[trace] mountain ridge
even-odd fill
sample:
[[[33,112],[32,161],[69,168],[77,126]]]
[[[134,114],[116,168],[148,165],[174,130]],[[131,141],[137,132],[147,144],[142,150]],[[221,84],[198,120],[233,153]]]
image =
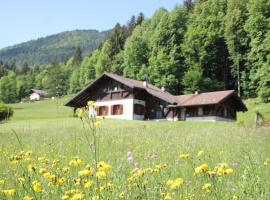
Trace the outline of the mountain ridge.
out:
[[[6,47],[0,49],[0,60],[7,62],[15,62],[18,64],[22,64],[27,63],[30,65],[41,64],[48,64],[56,57],[61,61],[72,55],[77,47],[80,47],[84,56],[89,53],[96,48],[97,48],[110,32],[110,30],[104,31],[100,31],[93,29],[77,29],[70,31],[66,31],[31,40],[17,44]]]

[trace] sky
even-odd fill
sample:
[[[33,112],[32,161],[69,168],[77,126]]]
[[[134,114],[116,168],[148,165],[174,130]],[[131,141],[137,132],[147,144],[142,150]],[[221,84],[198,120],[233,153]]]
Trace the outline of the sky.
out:
[[[0,28],[0,48],[24,42],[60,32],[78,29],[95,29],[100,31],[110,29],[118,22],[122,24],[126,23],[134,13],[135,15],[142,11],[147,18],[152,16],[156,9],[163,7],[170,11],[177,5],[181,5],[183,0],[0,0],[1,9],[0,10]]]

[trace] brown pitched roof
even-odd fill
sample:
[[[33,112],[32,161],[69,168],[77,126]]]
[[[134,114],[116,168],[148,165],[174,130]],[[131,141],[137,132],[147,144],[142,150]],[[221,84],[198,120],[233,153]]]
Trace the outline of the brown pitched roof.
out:
[[[80,107],[84,106],[89,99],[89,93],[91,89],[94,85],[98,84],[98,81],[105,77],[109,77],[131,88],[137,88],[142,89],[146,91],[150,94],[159,98],[160,99],[165,101],[171,104],[177,104],[177,102],[174,96],[167,92],[162,90],[159,88],[152,85],[148,83],[146,88],[144,85],[143,81],[133,80],[135,79],[131,79],[111,73],[105,72],[103,74],[92,82],[88,84],[88,85],[75,95],[75,97],[73,98],[65,104],[66,106],[75,107]]]
[[[238,106],[235,107],[237,107],[239,111],[246,111],[247,109],[246,107],[241,100],[237,95],[234,90],[227,90],[225,91],[221,91],[209,92],[197,94],[193,94],[176,96],[178,102],[177,106],[182,107],[196,106],[205,105],[213,105],[218,104],[222,102],[228,98],[231,97],[235,98],[235,99],[237,102]]]
[[[220,103],[228,98],[233,96],[236,100],[238,104],[238,110],[246,111],[247,109],[241,100],[233,90],[210,92],[196,94],[192,94],[175,96],[152,85],[148,83],[146,88],[144,85],[143,81],[134,80],[125,77],[110,73],[104,72],[103,74],[91,83],[87,85],[84,89],[75,95],[76,96],[64,105],[74,107],[83,106],[89,99],[89,94],[92,87],[97,84],[99,80],[105,77],[109,77],[131,88],[138,88],[146,91],[150,94],[173,105],[175,107],[185,107],[192,106],[207,105],[211,105]]]
[[[148,83],[147,86],[148,87],[145,87],[143,81],[140,81],[128,78],[114,74],[106,72],[103,74],[122,83],[132,88],[138,88],[146,90],[148,93],[161,99],[165,101],[173,104],[178,102],[175,100],[175,96],[174,96],[167,92],[162,90],[159,88]]]

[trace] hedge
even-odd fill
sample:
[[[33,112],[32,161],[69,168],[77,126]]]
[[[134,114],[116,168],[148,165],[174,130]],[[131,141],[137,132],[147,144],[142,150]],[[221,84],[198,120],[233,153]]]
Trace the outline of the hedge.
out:
[[[2,103],[0,103],[0,122],[6,120],[8,120],[13,114],[13,109],[10,107]]]

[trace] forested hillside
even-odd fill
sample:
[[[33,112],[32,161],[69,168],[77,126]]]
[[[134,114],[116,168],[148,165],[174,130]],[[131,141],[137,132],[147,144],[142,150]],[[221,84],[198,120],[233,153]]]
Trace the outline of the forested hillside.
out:
[[[144,74],[148,75],[149,82],[159,87],[163,86],[170,92],[174,94],[190,93],[196,91],[207,91],[235,89],[242,98],[260,97],[265,102],[270,101],[270,0],[199,0],[195,1],[186,0],[183,5],[177,6],[171,12],[163,8],[158,9],[151,18],[145,20],[142,14],[131,18],[126,25],[117,24],[109,35],[101,45],[89,55],[82,57],[79,48],[70,59],[65,62],[60,62],[56,60],[42,68],[38,67],[29,69],[25,66],[9,66],[0,68],[0,85],[1,99],[6,102],[13,102],[24,97],[29,88],[33,87],[47,90],[49,95],[62,95],[77,92],[86,84],[104,72],[104,70],[140,80]]]
[[[30,41],[9,47],[0,50],[0,60],[7,62],[16,62],[17,64],[21,64],[28,63],[29,65],[42,64],[49,64],[56,56],[61,62],[65,59],[70,57],[78,46],[81,48],[83,55],[95,49],[104,39],[109,33],[108,31],[99,32],[95,30],[76,30],[74,31],[68,31]]]

